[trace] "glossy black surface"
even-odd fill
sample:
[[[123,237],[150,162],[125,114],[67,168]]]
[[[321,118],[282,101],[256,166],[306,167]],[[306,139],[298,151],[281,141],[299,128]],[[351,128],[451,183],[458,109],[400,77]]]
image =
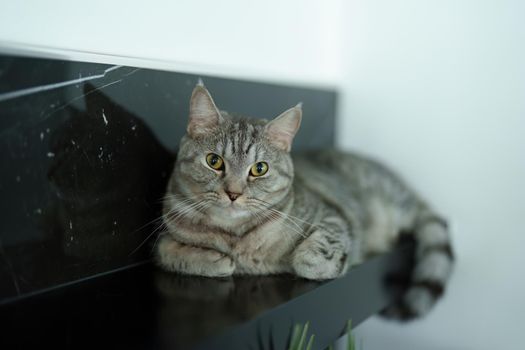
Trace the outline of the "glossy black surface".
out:
[[[400,289],[387,288],[385,277],[391,274],[407,273],[413,247],[404,245],[392,253],[377,257],[351,270],[345,277],[333,281],[313,282],[286,275],[216,279],[182,276],[163,272],[148,264],[118,272],[5,305],[0,306],[0,348],[60,348],[191,349],[285,349],[292,326],[296,323],[310,322],[310,330],[316,337],[313,349],[323,349],[344,333],[346,323],[350,318],[355,326],[382,309],[399,295]]]
[[[173,163],[173,154],[185,130],[189,97],[198,77],[193,75],[109,65],[6,56],[0,56],[0,268],[0,304],[10,302],[25,295],[147,260],[155,237],[146,240],[156,227],[151,221],[158,217],[161,197]],[[303,124],[295,143],[295,150],[329,146],[333,144],[335,92],[294,87],[202,77],[220,109],[270,119],[301,100],[305,103]]]

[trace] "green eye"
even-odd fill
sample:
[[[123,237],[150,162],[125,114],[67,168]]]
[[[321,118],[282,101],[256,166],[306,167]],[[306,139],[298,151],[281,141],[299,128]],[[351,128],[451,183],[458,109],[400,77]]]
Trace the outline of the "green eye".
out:
[[[256,177],[258,177],[264,175],[268,170],[268,164],[265,162],[257,162],[251,167],[250,171],[250,175]]]
[[[208,164],[212,169],[217,170],[221,170],[224,168],[224,164],[223,160],[219,155],[212,153],[211,153],[206,156],[207,165]]]

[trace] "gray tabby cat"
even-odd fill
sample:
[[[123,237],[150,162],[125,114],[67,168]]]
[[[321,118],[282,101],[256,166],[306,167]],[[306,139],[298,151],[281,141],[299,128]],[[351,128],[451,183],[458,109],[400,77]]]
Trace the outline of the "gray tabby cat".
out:
[[[290,152],[293,138],[300,126],[302,111],[300,104],[284,112],[272,121],[235,117],[218,110],[205,86],[198,84],[191,97],[187,134],[183,137],[165,198],[163,216],[165,231],[160,237],[156,250],[158,263],[165,269],[182,273],[214,277],[221,277],[239,274],[265,274],[292,273],[307,279],[319,280],[336,278],[345,274],[350,267],[361,262],[368,256],[388,251],[397,242],[401,231],[412,232],[416,242],[415,266],[411,276],[411,285],[400,304],[391,309],[390,314],[405,317],[425,314],[439,297],[451,272],[453,258],[446,224],[429,206],[418,197],[396,176],[379,164],[356,155],[330,150],[308,153],[292,158]]]

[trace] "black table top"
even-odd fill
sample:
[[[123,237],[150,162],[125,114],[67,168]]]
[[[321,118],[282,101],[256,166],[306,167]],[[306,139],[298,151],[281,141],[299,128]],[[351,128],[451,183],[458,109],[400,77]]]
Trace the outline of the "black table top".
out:
[[[322,349],[343,334],[346,323],[350,318],[355,326],[382,309],[396,297],[396,291],[385,287],[385,276],[407,269],[412,247],[403,246],[391,253],[376,257],[353,269],[344,277],[334,281],[314,282],[288,275],[226,278],[222,279],[201,278],[167,273],[148,263],[81,282],[0,306],[0,318],[1,328],[0,347],[4,349],[23,348],[29,346],[69,348],[90,348],[101,345],[134,348],[187,349],[192,348],[215,349],[285,349],[292,326],[296,323],[310,322],[310,329],[316,336],[315,349]]]

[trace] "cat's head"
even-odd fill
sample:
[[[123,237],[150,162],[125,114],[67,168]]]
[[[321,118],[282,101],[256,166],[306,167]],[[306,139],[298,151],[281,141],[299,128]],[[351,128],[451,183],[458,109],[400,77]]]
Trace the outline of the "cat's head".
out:
[[[213,216],[221,216],[225,219],[258,218],[260,212],[267,211],[267,207],[277,205],[285,199],[291,188],[294,172],[290,151],[293,139],[300,125],[302,113],[301,104],[289,109],[270,121],[231,116],[227,113],[219,111],[207,89],[202,84],[198,84],[193,91],[191,98],[187,134],[182,138],[174,173],[174,179],[177,185],[177,192],[194,202],[203,201],[201,209]]]

